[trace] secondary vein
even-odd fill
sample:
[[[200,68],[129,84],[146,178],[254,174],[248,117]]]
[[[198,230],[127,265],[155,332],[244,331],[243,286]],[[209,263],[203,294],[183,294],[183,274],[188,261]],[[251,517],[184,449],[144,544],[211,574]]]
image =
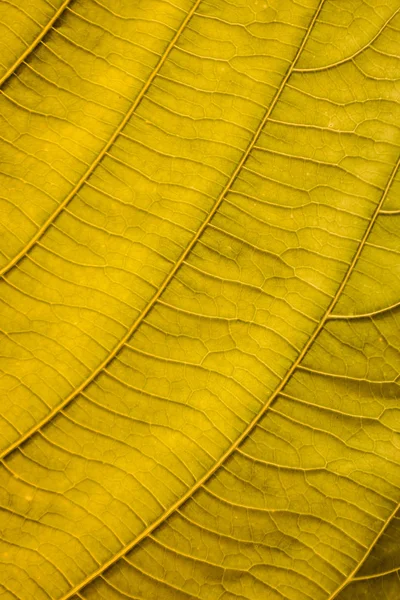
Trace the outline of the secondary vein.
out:
[[[303,351],[285,379],[273,394],[269,400],[237,439],[220,458],[209,471],[204,474],[181,498],[170,507],[154,522],[143,531],[133,540],[99,568],[67,593],[59,600],[69,600],[92,581],[103,573],[119,559],[123,557],[167,519],[173,513],[180,507],[210,478],[247,436],[261,418],[293,372],[315,338],[313,338]],[[295,55],[273,99],[236,168],[233,172],[209,214],[174,267],[164,281],[160,288],[136,322],[136,328],[154,305],[187,257],[215,214],[237,177],[250,154],[276,105],[288,80],[291,75],[322,9],[325,0],[320,0],[319,4],[303,38],[302,42]]]
[[[57,206],[56,210],[52,213],[22,250],[0,270],[0,277],[4,277],[32,248],[43,235],[58,216],[76,195],[102,160],[109,151],[142,101],[153,82],[185,28],[200,4],[202,0],[197,0],[194,4],[169,44],[130,108],[112,135],[99,153],[63,201]],[[38,44],[50,28],[50,23],[38,42]],[[72,0],[66,0],[64,7]]]
[[[13,64],[6,72],[0,80],[0,87],[13,75],[16,70],[25,60],[36,48],[51,29],[55,23],[60,17],[64,11],[73,0],[65,0],[49,21],[30,45],[26,49],[23,53]]]

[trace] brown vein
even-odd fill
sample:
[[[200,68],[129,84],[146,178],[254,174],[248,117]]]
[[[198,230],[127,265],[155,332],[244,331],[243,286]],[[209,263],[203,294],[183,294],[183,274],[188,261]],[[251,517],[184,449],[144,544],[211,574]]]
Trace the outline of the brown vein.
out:
[[[31,44],[19,58],[15,62],[8,70],[0,80],[0,87],[4,84],[15,71],[36,48],[41,42],[48,32],[50,31],[54,24],[58,19],[71,2],[73,0],[65,0],[47,24]]]
[[[200,4],[201,0],[196,1],[179,28],[168,46],[129,110],[113,134],[93,162],[85,172],[68,195],[59,205],[55,211],[53,212],[28,243],[11,261],[0,270],[0,277],[2,277],[20,261],[43,235],[49,227],[82,187],[112,146],[141,102],[169,55],[183,31]],[[67,0],[64,4],[66,5],[71,0]]]

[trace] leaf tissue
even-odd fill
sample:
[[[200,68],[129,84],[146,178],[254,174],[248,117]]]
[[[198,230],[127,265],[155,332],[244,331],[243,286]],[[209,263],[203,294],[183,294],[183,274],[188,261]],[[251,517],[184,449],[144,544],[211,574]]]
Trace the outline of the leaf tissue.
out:
[[[0,600],[394,600],[400,599],[400,60],[400,0],[3,0],[0,7]]]

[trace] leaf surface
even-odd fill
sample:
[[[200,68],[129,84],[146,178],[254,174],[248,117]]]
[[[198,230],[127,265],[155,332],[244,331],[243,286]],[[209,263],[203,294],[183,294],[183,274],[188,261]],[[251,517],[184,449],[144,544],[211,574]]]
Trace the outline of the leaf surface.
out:
[[[1,415],[0,420],[0,597],[9,600],[159,600],[358,600],[374,598],[396,600],[399,596],[400,413],[399,408],[400,340],[399,66],[400,1],[268,0],[68,0],[53,2],[8,0],[1,4],[0,246]]]

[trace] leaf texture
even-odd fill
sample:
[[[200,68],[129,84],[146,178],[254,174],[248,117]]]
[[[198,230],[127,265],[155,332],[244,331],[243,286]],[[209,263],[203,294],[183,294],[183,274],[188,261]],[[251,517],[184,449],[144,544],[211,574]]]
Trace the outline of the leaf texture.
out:
[[[397,600],[400,596],[400,422],[399,399],[400,351],[400,206],[399,196],[400,0],[63,0],[8,0],[0,4],[1,81],[0,390],[0,599],[38,600]]]

